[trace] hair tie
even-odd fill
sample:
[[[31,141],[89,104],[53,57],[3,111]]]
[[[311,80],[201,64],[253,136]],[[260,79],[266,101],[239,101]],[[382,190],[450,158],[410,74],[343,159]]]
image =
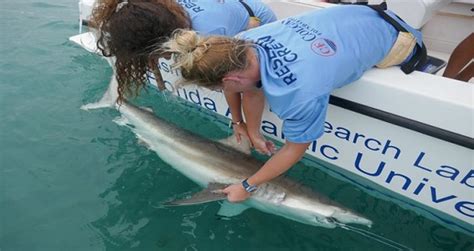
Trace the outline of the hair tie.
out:
[[[210,46],[211,45],[207,42],[203,42],[205,43],[202,43],[196,46],[192,51],[194,52],[196,49],[201,47],[201,49],[202,47],[204,52],[207,51]]]
[[[117,5],[116,9],[115,10],[116,13],[121,10],[124,6],[128,4],[128,0],[125,0],[123,1],[118,4]]]

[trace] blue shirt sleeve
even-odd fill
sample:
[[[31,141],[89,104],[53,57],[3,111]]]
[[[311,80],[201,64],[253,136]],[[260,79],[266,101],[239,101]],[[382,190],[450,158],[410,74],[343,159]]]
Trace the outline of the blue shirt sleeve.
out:
[[[227,30],[225,27],[221,26],[216,26],[214,27],[207,25],[204,27],[199,27],[201,26],[195,27],[197,26],[193,27],[194,29],[198,30],[198,33],[205,36],[208,35],[212,35],[225,36],[229,34],[227,34]]]
[[[297,105],[296,105],[286,113],[283,123],[283,133],[288,141],[296,143],[309,143],[319,138],[324,133],[324,125],[329,99],[329,94],[328,94]]]
[[[273,22],[277,20],[276,16],[272,10],[266,4],[259,0],[246,0],[245,2],[250,6],[254,13],[256,17],[258,17],[261,21],[261,25],[267,24]]]

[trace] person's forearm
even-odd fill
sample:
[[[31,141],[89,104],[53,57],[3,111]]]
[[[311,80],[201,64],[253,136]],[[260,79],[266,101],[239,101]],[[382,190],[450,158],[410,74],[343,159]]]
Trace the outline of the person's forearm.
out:
[[[248,130],[249,134],[256,135],[260,132],[260,128],[265,101],[263,91],[261,90],[256,90],[254,91],[250,91],[244,92],[242,100],[242,104]]]
[[[224,94],[229,107],[231,113],[232,119],[235,122],[242,121],[243,119],[242,115],[241,100],[241,95],[240,93],[232,92],[225,92],[224,90]]]
[[[301,159],[310,143],[295,143],[287,142],[280,150],[261,167],[259,171],[258,171],[248,179],[248,183],[252,185],[259,185],[269,181],[277,177],[285,172]]]
[[[157,84],[157,88],[161,91],[165,90],[166,88],[160,71],[158,67],[159,60],[158,58],[154,59],[150,58],[149,61],[149,67],[152,71],[155,77],[155,80]]]

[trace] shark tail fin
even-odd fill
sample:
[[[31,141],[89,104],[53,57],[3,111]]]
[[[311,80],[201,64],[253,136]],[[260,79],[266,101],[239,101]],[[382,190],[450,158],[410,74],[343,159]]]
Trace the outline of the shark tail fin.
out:
[[[108,88],[101,98],[98,102],[91,103],[84,105],[80,106],[82,110],[90,110],[102,108],[110,108],[115,106],[118,96],[118,90],[117,92],[118,85],[117,78],[116,80],[115,74],[113,74],[109,84]]]
[[[180,199],[167,202],[162,205],[169,206],[184,206],[200,204],[210,202],[224,200],[228,197],[221,191],[228,186],[228,184],[214,183],[209,183],[207,187],[203,190],[195,194],[188,198]]]

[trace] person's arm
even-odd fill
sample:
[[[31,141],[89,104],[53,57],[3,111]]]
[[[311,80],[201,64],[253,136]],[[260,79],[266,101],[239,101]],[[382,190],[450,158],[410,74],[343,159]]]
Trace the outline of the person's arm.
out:
[[[255,28],[261,25],[261,22],[259,18],[255,17],[250,17],[249,20],[247,27],[247,30],[254,28]]]
[[[231,113],[232,121],[235,122],[241,121],[243,120],[241,108],[241,93],[237,92],[232,92],[224,91],[224,94]]]
[[[149,67],[152,71],[155,77],[155,80],[157,84],[158,89],[161,91],[165,90],[166,88],[160,71],[158,67],[159,59],[158,57],[154,58],[150,57],[149,62]]]
[[[290,168],[303,157],[304,154],[310,143],[295,143],[287,141],[283,147],[271,158],[253,175],[247,180],[250,185],[260,185],[273,179],[285,172]],[[227,194],[227,197],[230,202],[239,202],[246,199],[251,195],[243,187],[240,183],[231,185],[222,191]]]
[[[275,147],[272,141],[268,141],[262,136],[260,132],[260,128],[265,102],[263,91],[260,89],[257,90],[244,92],[242,96],[242,103],[244,115],[246,120],[247,132],[253,146],[258,152],[263,154],[270,155],[275,151]]]
[[[237,92],[230,92],[224,91],[224,94],[228,105],[230,110],[232,122],[235,123],[239,122],[237,123],[239,124],[234,124],[233,127],[234,133],[238,143],[242,142],[241,141],[241,137],[243,136],[247,138],[249,138],[247,131],[247,128],[245,122],[243,122],[242,110],[241,93]]]
[[[283,125],[282,130],[285,135],[287,140],[284,146],[271,158],[253,175],[247,179],[248,184],[258,186],[275,178],[283,173],[301,159],[309,145],[315,140],[322,136],[324,132],[324,125],[329,98],[329,93],[307,101],[295,104],[284,113]],[[231,185],[222,191],[227,194],[228,201],[237,202],[247,199],[250,195],[243,187],[241,183]],[[294,143],[296,142],[309,142],[307,143]]]

